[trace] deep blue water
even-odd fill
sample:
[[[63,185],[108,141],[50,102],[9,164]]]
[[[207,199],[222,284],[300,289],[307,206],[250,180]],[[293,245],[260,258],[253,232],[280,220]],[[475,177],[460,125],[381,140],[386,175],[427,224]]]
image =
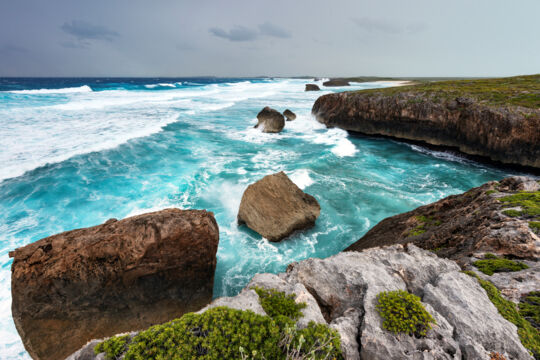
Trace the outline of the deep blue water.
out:
[[[236,294],[256,272],[282,272],[290,262],[310,257],[327,257],[350,245],[381,219],[506,176],[508,172],[440,152],[436,152],[386,139],[351,136],[339,129],[327,129],[312,118],[310,111],[315,98],[329,91],[304,92],[304,85],[311,81],[294,79],[0,79],[0,359],[27,357],[12,322],[10,308],[10,264],[7,251],[62,231],[99,224],[112,217],[119,218],[168,207],[207,209],[214,212],[220,228],[220,241],[214,294],[218,296]],[[278,243],[269,243],[256,234],[236,225],[236,215],[243,190],[250,183],[279,170],[284,171],[303,189],[317,198],[323,209],[315,227]],[[258,110],[267,105],[282,111],[289,108],[299,116],[279,134],[263,134],[253,128]],[[389,82],[354,84],[353,89],[389,86]],[[352,88],[333,88],[332,92]]]

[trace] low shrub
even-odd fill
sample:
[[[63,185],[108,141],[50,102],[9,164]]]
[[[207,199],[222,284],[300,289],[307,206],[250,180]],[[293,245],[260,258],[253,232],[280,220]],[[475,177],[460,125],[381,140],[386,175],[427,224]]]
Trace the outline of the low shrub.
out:
[[[290,294],[288,295],[283,292],[278,291],[274,289],[267,289],[258,287],[254,287],[253,290],[255,290],[259,297],[260,302],[267,315],[275,319],[279,316],[284,316],[293,320],[299,319],[302,315],[301,310],[306,307],[306,303],[295,303],[295,294]]]
[[[519,193],[503,197],[499,199],[505,206],[519,206],[522,210],[518,212],[521,215],[529,216],[531,217],[540,216],[540,191],[530,192],[521,191]]]
[[[486,257],[486,259],[473,262],[473,266],[475,266],[480,271],[490,276],[498,272],[512,272],[521,270],[529,268],[526,264],[521,262],[515,261],[509,259],[499,258],[495,256]]]
[[[128,334],[123,336],[119,336],[113,337],[107,340],[102,342],[95,346],[94,351],[97,354],[104,352],[107,360],[114,360],[120,357],[120,355],[126,351],[126,346],[130,337]]]
[[[540,291],[533,291],[524,296],[519,304],[519,311],[520,315],[530,322],[536,329],[540,330]]]
[[[376,308],[383,320],[383,328],[394,333],[405,333],[419,337],[425,336],[428,330],[432,328],[432,324],[435,324],[435,319],[425,309],[421,302],[419,297],[402,290],[392,291],[379,293],[377,297],[378,303]]]

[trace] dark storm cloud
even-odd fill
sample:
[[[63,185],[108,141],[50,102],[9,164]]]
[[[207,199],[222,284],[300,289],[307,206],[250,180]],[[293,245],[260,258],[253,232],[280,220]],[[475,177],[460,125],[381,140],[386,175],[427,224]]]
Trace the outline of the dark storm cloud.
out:
[[[116,32],[111,30],[103,26],[95,25],[89,23],[84,21],[78,20],[74,20],[70,22],[72,23],[67,22],[62,25],[61,29],[66,33],[73,36],[80,41],[96,40],[100,40],[111,41],[120,35]]]
[[[251,41],[255,40],[258,36],[258,32],[243,26],[234,26],[231,30],[227,31],[221,28],[216,27],[209,29],[210,33],[218,37],[230,40],[236,42]]]
[[[226,39],[235,42],[240,42],[253,41],[263,36],[285,39],[291,37],[291,33],[287,30],[269,22],[265,22],[265,23],[258,25],[258,30],[239,25],[235,26],[228,31],[221,28],[214,27],[209,29],[210,33],[218,37]]]
[[[259,25],[259,29],[261,34],[273,37],[280,38],[289,38],[291,37],[291,33],[287,30],[268,22],[264,22],[266,23]]]

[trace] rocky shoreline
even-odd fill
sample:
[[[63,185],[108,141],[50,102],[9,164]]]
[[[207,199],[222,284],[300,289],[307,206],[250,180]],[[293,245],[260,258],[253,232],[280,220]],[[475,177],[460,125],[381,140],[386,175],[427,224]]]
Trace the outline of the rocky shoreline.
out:
[[[526,88],[520,89],[520,78],[508,78],[507,82],[516,81],[515,101],[507,103],[484,99],[488,90],[472,90],[475,81],[445,82],[423,85],[406,86],[399,88],[337,93],[325,95],[318,98],[313,107],[312,112],[316,119],[329,127],[336,127],[369,135],[381,135],[456,148],[466,154],[485,157],[497,162],[540,169],[540,110],[535,102],[518,101],[522,93],[531,93],[531,96],[538,96],[537,81],[540,76],[524,77],[534,85],[533,90]]]

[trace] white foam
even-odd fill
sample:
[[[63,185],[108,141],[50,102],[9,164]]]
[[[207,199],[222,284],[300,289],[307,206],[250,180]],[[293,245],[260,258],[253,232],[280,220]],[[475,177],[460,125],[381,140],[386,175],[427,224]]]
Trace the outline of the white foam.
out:
[[[10,93],[21,94],[59,94],[80,93],[84,93],[93,91],[89,86],[85,85],[78,87],[65,88],[55,89],[45,89],[23,90],[17,90],[9,91]]]
[[[311,185],[315,182],[314,181],[310,176],[309,170],[305,169],[300,169],[293,172],[293,173],[289,175],[289,178],[302,190]]]
[[[176,86],[175,84],[167,83],[160,83],[156,84],[151,84],[145,85],[146,88],[150,88],[151,89],[159,87],[165,87],[176,88]],[[179,82],[181,83],[175,83],[180,85],[183,83]]]

